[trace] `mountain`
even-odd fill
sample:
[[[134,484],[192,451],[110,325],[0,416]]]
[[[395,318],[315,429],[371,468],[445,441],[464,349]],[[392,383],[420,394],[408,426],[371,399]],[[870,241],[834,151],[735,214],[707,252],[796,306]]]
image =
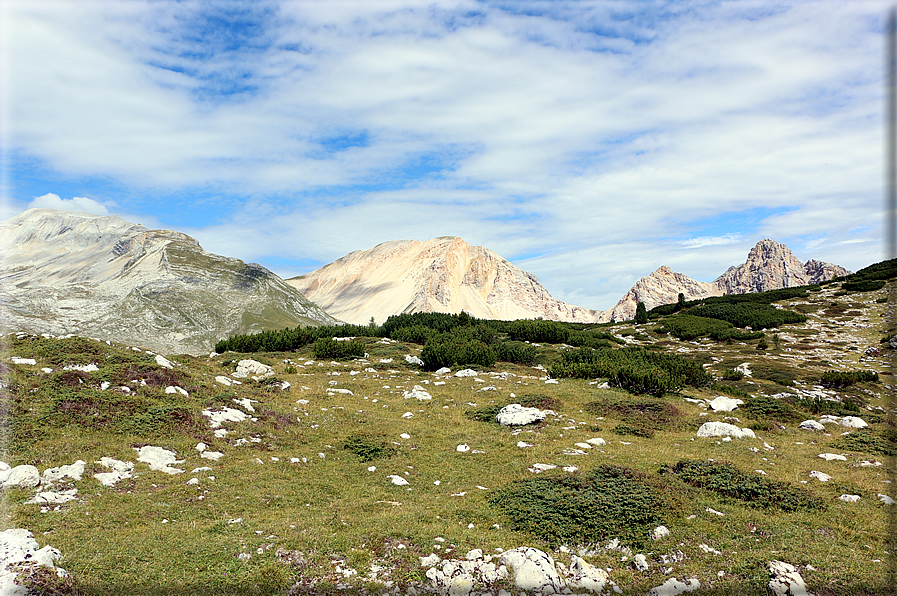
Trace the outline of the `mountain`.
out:
[[[562,302],[553,298],[533,274],[523,271],[492,251],[480,246],[471,246],[460,238],[448,236],[424,241],[402,240],[383,243],[369,250],[353,252],[314,272],[287,280],[289,284],[337,318],[356,324],[366,324],[372,317],[381,324],[390,315],[415,312],[466,312],[478,318],[511,320],[521,318],[542,318],[550,320],[594,322],[601,313]]]
[[[207,353],[216,341],[230,334],[300,325],[332,324],[336,321],[265,267],[205,252],[196,240],[184,234],[167,230],[151,230],[116,216],[100,216],[56,210],[32,209],[0,223],[0,250],[4,256],[0,272],[0,311],[3,329],[33,333],[76,334],[141,346],[162,353]]]
[[[601,317],[601,321],[633,319],[637,302],[642,301],[649,310],[655,306],[676,302],[679,293],[683,293],[686,301],[712,296],[758,292],[817,283],[850,273],[845,268],[825,262],[810,260],[802,264],[785,245],[769,239],[762,239],[750,250],[745,263],[732,267],[711,283],[696,281],[665,266],[658,269],[648,276],[641,278],[618,303]]]
[[[576,306],[553,299],[534,275],[520,269],[490,250],[468,244],[458,237],[442,237],[423,242],[407,240],[387,242],[365,251],[356,251],[320,269],[286,281],[334,316],[351,323],[366,324],[372,318],[381,323],[390,315],[415,312],[467,312],[479,318],[498,319],[536,318],[587,323],[629,320],[634,317],[637,301],[643,301],[648,309],[676,301],[680,292],[689,300],[725,294],[755,292],[820,282],[849,272],[842,267],[814,260],[801,264],[786,246],[769,239],[761,240],[750,252],[744,264],[730,268],[714,282],[699,282],[664,265],[638,281],[611,309],[603,311]]]

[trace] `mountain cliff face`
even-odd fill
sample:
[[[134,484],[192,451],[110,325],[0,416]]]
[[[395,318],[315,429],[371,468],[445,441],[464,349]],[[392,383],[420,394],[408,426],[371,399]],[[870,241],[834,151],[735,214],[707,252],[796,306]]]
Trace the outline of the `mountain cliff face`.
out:
[[[0,223],[0,250],[4,256],[0,271],[0,313],[3,331],[83,335],[140,346],[162,353],[207,353],[216,341],[230,334],[291,326],[329,324],[335,320],[266,268],[205,252],[195,239],[179,232],[149,229],[116,216],[107,217],[47,209],[32,209]]]
[[[386,242],[366,251],[356,251],[314,272],[286,281],[333,316],[351,323],[366,324],[373,317],[380,324],[390,315],[417,312],[466,312],[478,318],[498,319],[541,318],[552,320],[594,322],[599,312],[554,300],[534,275],[520,269],[490,250],[479,246],[471,246],[458,237],[442,237],[422,242],[409,240]]]
[[[786,246],[770,239],[764,239],[757,243],[748,254],[746,262],[740,265],[729,267],[725,273],[711,283],[696,281],[665,266],[660,268],[648,276],[641,278],[615,306],[601,316],[600,321],[608,321],[612,318],[619,321],[634,318],[637,302],[642,300],[648,310],[659,305],[676,302],[679,293],[683,293],[686,301],[712,296],[758,292],[817,283],[850,273],[846,268],[813,259],[802,264]]]

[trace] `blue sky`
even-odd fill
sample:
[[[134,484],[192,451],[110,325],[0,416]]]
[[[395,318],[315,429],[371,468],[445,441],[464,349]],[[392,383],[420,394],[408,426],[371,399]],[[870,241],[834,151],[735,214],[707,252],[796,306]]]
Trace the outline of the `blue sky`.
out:
[[[766,236],[787,244],[802,261],[815,257],[856,269],[882,259],[881,76],[885,2],[769,2],[580,0],[450,1],[378,0],[226,1],[4,0],[0,5],[1,218],[38,206],[118,215],[150,227],[186,231],[212,252],[260,263],[286,277],[312,270],[351,252],[386,241],[454,235],[491,249],[538,276],[554,297],[585,307],[609,309],[637,279],[664,265],[706,282],[742,261],[753,244]]]

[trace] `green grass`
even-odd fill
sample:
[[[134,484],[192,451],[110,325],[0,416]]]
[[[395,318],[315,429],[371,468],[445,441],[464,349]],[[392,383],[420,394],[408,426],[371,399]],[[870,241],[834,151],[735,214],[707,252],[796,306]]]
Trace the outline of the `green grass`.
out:
[[[762,564],[776,558],[819,570],[802,574],[812,593],[845,595],[882,584],[886,557],[883,533],[887,511],[875,495],[886,490],[884,468],[858,466],[860,460],[881,455],[886,423],[864,408],[886,405],[881,382],[847,387],[841,412],[864,417],[872,428],[843,436],[828,424],[829,435],[798,430],[792,417],[782,430],[757,431],[761,438],[724,441],[694,437],[708,411],[682,398],[713,399],[723,385],[703,385],[659,398],[597,388],[592,379],[567,378],[546,385],[543,371],[504,362],[481,369],[480,379],[441,377],[404,363],[404,354],[419,354],[420,345],[364,338],[368,361],[314,361],[311,344],[297,351],[184,358],[174,370],[161,369],[148,354],[89,340],[25,338],[4,345],[5,354],[38,359],[37,366],[5,364],[0,370],[9,385],[10,403],[0,422],[5,438],[2,461],[45,468],[86,460],[85,477],[68,485],[79,489],[79,499],[47,513],[24,503],[35,491],[5,490],[4,525],[30,529],[40,544],[59,548],[78,594],[283,594],[298,581],[305,593],[324,593],[341,582],[374,593],[390,591],[362,579],[372,565],[382,565],[399,588],[428,583],[416,557],[432,553],[461,559],[468,550],[535,546],[568,565],[560,544],[585,545],[616,537],[650,558],[681,549],[686,560],[636,573],[618,552],[599,550],[587,557],[628,593],[646,593],[672,575],[698,578],[710,593],[761,593],[769,579]],[[811,387],[835,359],[853,359],[844,369],[870,368],[856,354],[817,342],[815,330],[797,325],[782,332],[827,351],[811,362],[799,350],[758,352],[752,344],[706,342],[700,346],[648,334],[658,353],[679,354],[718,373],[747,361],[755,376],[724,384],[745,399],[783,391],[771,373],[802,388]],[[170,476],[137,462],[134,477],[105,488],[93,479],[102,456],[136,462],[134,447],[149,444],[176,451],[186,473]],[[658,472],[683,460],[704,462],[731,463],[730,486],[760,487],[753,501]],[[249,356],[273,366],[276,378],[292,383],[290,391],[245,379],[242,385],[223,387],[213,378],[231,373],[238,360]],[[544,423],[517,430],[486,423],[502,405],[515,402],[556,411]],[[251,398],[257,419],[229,425],[230,435],[217,438],[200,411]],[[779,420],[771,402],[759,399],[756,419],[750,406],[732,413],[745,426]],[[578,443],[598,436],[607,442],[579,456],[564,453]],[[563,362],[561,347],[539,347],[539,362]],[[201,441],[226,455],[216,462],[201,458],[194,446]],[[673,537],[654,543],[645,538],[659,522],[670,527]],[[334,575],[334,559],[358,569],[359,576],[345,580]],[[62,372],[66,363],[99,364],[95,373]],[[877,321],[884,304],[849,305]],[[774,400],[810,418],[809,404],[796,400]],[[103,380],[133,388],[130,395],[97,389]],[[418,384],[434,398],[421,402],[402,395]],[[816,456],[823,452],[849,453],[848,462],[825,462]],[[806,299],[828,307],[834,285]],[[856,330],[873,346],[887,329]],[[301,553],[301,566],[282,562],[277,551]],[[836,500],[841,488],[863,496],[856,504]],[[535,475],[528,468],[538,462],[557,465],[558,469]],[[807,475],[814,469],[833,475],[832,483],[820,483]],[[170,383],[188,389],[189,397],[164,393]],[[825,502],[825,512],[801,505],[814,502],[806,493]],[[393,474],[407,478],[409,486],[395,486],[386,477]],[[770,485],[784,491],[784,508],[774,500]],[[725,553],[721,558],[701,551],[702,542]],[[610,334],[632,326],[601,327]],[[327,392],[328,388],[349,389],[353,394]],[[212,471],[190,473],[203,465]]]

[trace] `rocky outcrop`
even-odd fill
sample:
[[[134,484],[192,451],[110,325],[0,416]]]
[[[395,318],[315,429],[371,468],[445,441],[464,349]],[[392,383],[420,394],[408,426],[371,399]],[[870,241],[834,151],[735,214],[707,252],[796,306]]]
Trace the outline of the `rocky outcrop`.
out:
[[[685,300],[694,300],[714,296],[758,292],[817,283],[851,273],[842,267],[813,259],[802,264],[785,245],[765,238],[756,244],[749,253],[746,262],[740,265],[729,267],[725,273],[711,283],[701,282],[675,272],[666,266],[662,266],[648,276],[641,278],[613,308],[600,314],[598,320],[602,322],[630,320],[634,318],[637,304],[641,300],[648,310],[660,305],[677,302],[679,292],[684,295]]]
[[[381,324],[388,316],[401,313],[428,312],[467,313],[478,318],[511,320],[525,318],[541,318],[549,320],[595,322],[600,312],[568,304],[552,298],[535,276],[518,268],[494,252],[483,247],[469,245],[460,238],[450,236],[424,241],[406,240],[387,242],[365,251],[356,251],[316,271],[286,281],[332,315],[349,323],[366,324],[372,318]]]
[[[613,308],[603,313],[599,319],[603,322],[613,319],[617,321],[630,320],[634,318],[638,301],[643,301],[648,310],[657,306],[677,302],[679,292],[684,294],[685,300],[693,300],[718,295],[722,293],[714,284],[697,281],[683,274],[675,272],[667,266],[662,266],[649,275],[640,279],[620,300]]]
[[[3,331],[82,335],[134,345],[166,353],[207,353],[215,342],[231,334],[300,325],[317,325],[336,321],[271,272],[258,265],[205,252],[195,239],[179,232],[149,229],[116,216],[100,216],[46,209],[32,209],[0,223],[0,251],[5,256],[0,271],[0,309]]]
[[[721,294],[740,294],[758,292],[817,283],[841,275],[845,275],[850,272],[839,266],[814,260],[802,264],[786,246],[770,239],[764,239],[757,243],[749,252],[746,262],[736,267],[731,267],[722,275],[713,282]]]

